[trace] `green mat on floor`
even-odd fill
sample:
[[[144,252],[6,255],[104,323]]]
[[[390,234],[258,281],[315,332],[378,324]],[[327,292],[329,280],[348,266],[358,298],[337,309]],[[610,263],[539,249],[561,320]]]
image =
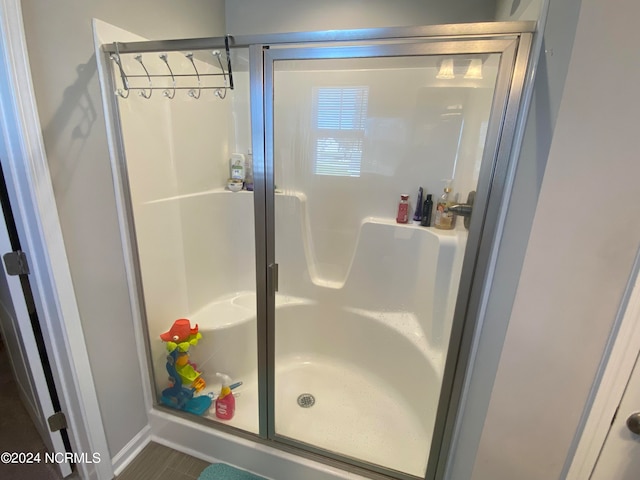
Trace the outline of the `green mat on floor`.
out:
[[[263,477],[258,476],[246,471],[241,470],[225,464],[212,464],[203,470],[197,480],[267,480]]]

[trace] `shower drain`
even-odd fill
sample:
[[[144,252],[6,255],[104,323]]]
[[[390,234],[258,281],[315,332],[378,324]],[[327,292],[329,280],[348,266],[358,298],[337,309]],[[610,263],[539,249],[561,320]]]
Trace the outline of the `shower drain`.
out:
[[[297,399],[297,402],[300,407],[304,408],[308,408],[312,407],[315,403],[315,398],[312,394],[306,393],[302,393],[304,394],[299,395]]]

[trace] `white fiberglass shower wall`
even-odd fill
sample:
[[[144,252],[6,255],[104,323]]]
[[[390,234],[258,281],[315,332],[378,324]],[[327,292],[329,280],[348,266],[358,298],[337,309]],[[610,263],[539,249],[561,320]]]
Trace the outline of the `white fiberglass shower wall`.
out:
[[[194,64],[184,52],[169,52],[165,60],[157,53],[117,55],[126,72],[139,72],[140,91],[121,92],[117,100],[124,158],[115,171],[125,185],[129,207],[128,227],[132,243],[156,403],[162,405],[163,392],[169,385],[166,366],[169,343],[160,338],[177,319],[188,319],[192,328],[197,325],[202,338],[189,349],[189,358],[207,384],[194,395],[214,398],[221,388],[215,372],[222,372],[238,383],[235,417],[225,421],[217,420],[213,406],[199,416],[251,433],[400,478],[425,477],[468,236],[462,217],[451,231],[413,223],[399,224],[395,219],[400,194],[409,194],[413,217],[419,187],[432,196],[434,210],[448,178],[453,180],[453,198],[464,203],[493,161],[501,119],[494,118],[505,109],[510,71],[516,56],[513,37],[484,52],[471,42],[410,45],[386,44],[380,53],[353,57],[333,47],[321,47],[308,57],[300,54],[305,48],[265,48],[256,67],[256,48],[231,48],[234,88],[219,92],[187,86],[172,72],[198,72],[198,88],[204,84],[206,74],[222,72],[211,51],[193,51]],[[231,192],[226,187],[232,153],[248,154],[256,145],[256,191]],[[493,125],[494,138],[488,154],[484,144]],[[118,67],[113,70],[114,83],[118,83]],[[506,62],[501,52],[510,47]]]
[[[414,223],[398,224],[395,217],[401,194],[410,194],[410,218],[415,211],[418,188],[433,196],[434,207],[448,179],[453,179],[456,194],[463,199],[477,184],[498,70],[499,55],[457,56],[450,78],[439,78],[443,63],[455,60],[446,56],[397,56],[362,58],[308,58],[279,60],[276,53],[271,72],[267,67],[267,96],[272,89],[273,126],[267,129],[274,168],[275,256],[279,273],[275,315],[275,434],[393,470],[424,477],[434,424],[467,236],[461,217],[453,230],[442,230]],[[481,64],[482,73],[464,77],[471,65]],[[295,408],[296,401],[312,402],[312,408]],[[326,57],[335,55],[327,48]]]
[[[438,78],[443,57],[295,61],[279,62],[274,81],[274,143],[276,202],[291,203],[290,211],[283,212],[275,229],[286,228],[288,222],[303,236],[278,235],[282,242],[280,259],[288,257],[284,253],[302,247],[301,253],[294,262],[309,272],[309,280],[301,283],[295,280],[283,287],[304,297],[310,296],[304,288],[325,287],[328,291],[344,289],[359,251],[380,232],[389,231],[393,239],[434,238],[440,243],[460,243],[463,251],[466,231],[461,217],[452,231],[419,227],[419,221],[409,221],[409,225],[398,225],[395,219],[401,193],[410,195],[410,219],[414,215],[419,187],[432,196],[434,207],[448,179],[453,179],[453,195],[462,204],[477,184],[496,78],[498,56],[484,59],[482,75],[473,79],[460,75],[446,79]],[[387,262],[399,264],[397,278],[370,278],[367,286],[359,282],[352,302],[344,298],[342,302],[358,304],[363,294],[376,310],[388,308],[389,303],[378,295],[387,290],[401,305],[414,290],[429,295],[432,290],[420,279],[427,274],[420,257],[426,250],[416,243],[409,243],[399,252],[386,252]],[[447,345],[444,325],[433,325],[441,334],[429,333],[428,337],[440,347]],[[461,73],[466,72],[471,58],[457,58]],[[436,295],[441,301],[449,298],[447,286]],[[278,195],[296,199],[280,200]]]
[[[225,189],[230,176],[229,159],[233,152],[248,154],[250,150],[250,129],[244,128],[249,122],[248,52],[236,48],[233,55],[235,89],[216,95],[215,90],[205,89],[193,92],[177,89],[173,98],[172,82],[165,82],[166,90],[132,90],[127,98],[119,98],[119,109],[133,224],[136,238],[141,287],[156,396],[169,386],[166,365],[168,350],[160,335],[169,330],[175,320],[185,318],[198,327],[202,337],[189,352],[189,361],[196,365],[207,385],[199,394],[214,396],[219,392],[220,383],[215,374],[219,371],[243,382],[244,408],[240,409],[232,423],[239,428],[258,433],[256,361],[256,302],[236,302],[234,298],[255,292],[255,263],[253,193],[249,191],[232,192]],[[215,56],[210,51],[194,52],[194,62],[204,82],[207,74],[221,72]],[[142,56],[144,66],[151,75],[167,73],[167,67],[156,53]],[[177,72],[194,71],[184,53],[172,52],[166,56],[171,68]],[[132,56],[121,55],[124,69],[144,74],[142,65]],[[207,414],[215,420],[213,408]]]

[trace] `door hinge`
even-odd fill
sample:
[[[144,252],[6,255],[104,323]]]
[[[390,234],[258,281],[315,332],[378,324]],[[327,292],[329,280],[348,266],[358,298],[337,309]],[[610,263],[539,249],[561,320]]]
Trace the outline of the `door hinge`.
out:
[[[63,412],[56,412],[47,419],[50,431],[55,432],[67,428],[67,423],[66,418]]]
[[[27,260],[26,254],[22,251],[18,250],[13,252],[6,253],[3,257],[7,274],[11,276],[26,275],[30,273],[28,265]]]

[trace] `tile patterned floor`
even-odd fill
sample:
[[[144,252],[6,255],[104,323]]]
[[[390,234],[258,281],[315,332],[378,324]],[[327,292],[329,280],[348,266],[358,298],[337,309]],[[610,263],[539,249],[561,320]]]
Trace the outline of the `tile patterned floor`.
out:
[[[40,452],[43,457],[46,449],[19,396],[18,387],[13,377],[13,371],[5,347],[0,337],[0,413],[0,452]],[[151,442],[115,480],[195,480],[209,463]],[[0,479],[13,480],[62,480],[57,471],[49,464],[16,465],[0,463]],[[74,474],[65,480],[79,479],[78,475]]]
[[[209,463],[152,442],[143,449],[142,451],[134,460],[120,475],[116,477],[116,480],[193,480],[197,479],[199,475],[209,464]]]

